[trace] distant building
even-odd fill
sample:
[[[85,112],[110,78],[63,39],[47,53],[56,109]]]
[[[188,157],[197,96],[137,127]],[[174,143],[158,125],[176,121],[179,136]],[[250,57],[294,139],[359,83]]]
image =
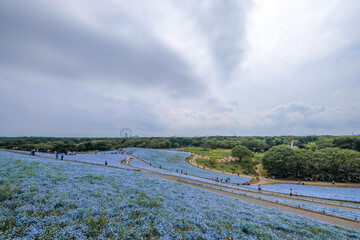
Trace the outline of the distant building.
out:
[[[294,141],[291,141],[290,147],[293,149],[297,149],[299,147],[295,146],[294,145]]]

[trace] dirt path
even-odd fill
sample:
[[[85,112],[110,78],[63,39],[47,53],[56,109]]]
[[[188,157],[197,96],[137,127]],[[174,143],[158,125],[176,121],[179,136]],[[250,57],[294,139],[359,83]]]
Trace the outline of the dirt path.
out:
[[[260,162],[259,164],[257,164],[254,168],[256,173],[258,174],[259,178],[263,177],[263,176],[260,171],[259,169],[261,164]]]
[[[119,169],[129,171],[139,171],[141,170],[135,169],[127,169],[119,167],[113,166],[106,166],[102,164],[93,163],[77,161],[73,160],[64,159],[62,160],[51,157],[44,156],[38,155],[33,156],[36,157],[42,158],[55,160],[57,161],[68,162],[80,164],[83,164],[96,166],[100,166],[104,167],[111,168]],[[0,151],[5,151],[17,154],[26,155],[28,156],[29,154],[21,152],[9,150],[7,149],[0,149]]]
[[[269,191],[265,191],[263,190],[259,192],[253,191],[255,189],[242,189],[236,188],[236,185],[230,185],[226,186],[214,184],[206,182],[194,180],[190,180],[197,183],[209,185],[216,187],[220,187],[231,190],[244,193],[249,193],[253,195],[268,197],[277,198],[285,200],[289,200],[297,202],[305,203],[309,203],[329,207],[334,207],[346,210],[353,211],[360,211],[360,203],[349,202],[338,200],[328,200],[320,198],[313,197],[301,196],[296,197],[294,196],[290,198],[288,194],[280,193],[276,193]],[[150,166],[151,165],[141,159],[134,157],[134,159],[142,162]],[[138,169],[142,171],[146,169],[135,167],[129,164],[130,166]],[[346,206],[347,204],[354,205],[354,207]],[[183,180],[189,180],[188,178],[184,177]],[[337,204],[344,204],[345,206],[339,205]],[[182,178],[181,176],[176,178]],[[161,170],[166,170],[165,168]],[[125,163],[122,164],[126,165]],[[170,170],[167,171],[171,172]],[[323,202],[316,202],[321,201]],[[154,167],[157,168],[159,167]],[[163,175],[165,174],[160,174]]]

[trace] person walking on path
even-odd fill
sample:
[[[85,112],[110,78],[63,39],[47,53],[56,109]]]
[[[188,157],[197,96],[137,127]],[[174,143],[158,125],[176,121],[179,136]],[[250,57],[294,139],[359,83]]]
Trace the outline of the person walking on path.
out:
[[[259,184],[258,187],[258,191],[261,191],[261,184]]]
[[[62,154],[61,152],[61,160],[63,160],[64,156],[63,152]]]
[[[59,155],[60,154],[56,153],[56,160],[58,160]]]
[[[105,162],[105,166],[109,165],[108,164],[106,159]]]
[[[290,188],[290,196],[292,196],[292,188]]]

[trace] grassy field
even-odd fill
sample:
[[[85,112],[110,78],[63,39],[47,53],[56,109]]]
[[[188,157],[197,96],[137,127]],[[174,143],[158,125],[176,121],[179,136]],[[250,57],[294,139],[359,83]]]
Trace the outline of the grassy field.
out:
[[[204,150],[203,148],[199,147],[187,147],[189,148],[184,148],[180,149],[180,151],[189,152],[204,156],[209,156],[210,158],[210,160],[215,160],[223,158],[225,156],[231,156],[231,149],[214,149],[210,151],[211,150]]]
[[[190,147],[186,148],[183,148],[179,151],[189,152],[204,156],[209,156],[211,160],[200,158],[195,159],[199,165],[209,168],[230,173],[234,171],[237,175],[237,173],[244,174],[249,176],[253,175],[257,176],[256,172],[255,172],[254,168],[248,169],[244,168],[239,161],[229,162],[218,162],[217,160],[225,157],[226,156],[231,156],[231,149],[219,149],[205,150],[200,147]],[[255,154],[252,159],[255,165],[261,161],[262,154]]]

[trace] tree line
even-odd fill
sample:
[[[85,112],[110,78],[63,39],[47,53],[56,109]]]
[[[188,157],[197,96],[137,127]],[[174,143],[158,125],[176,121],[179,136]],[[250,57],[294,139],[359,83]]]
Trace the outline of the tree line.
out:
[[[192,146],[207,149],[214,149],[219,148],[232,149],[232,155],[238,158],[242,165],[252,168],[254,164],[250,156],[255,152],[265,152],[263,159],[263,166],[268,172],[281,177],[292,176],[296,178],[316,178],[324,180],[333,180],[360,181],[360,136],[275,136],[271,137],[267,136],[262,137],[258,136],[246,137],[213,136],[211,137],[175,137],[163,138],[159,137],[139,138],[63,138],[41,137],[0,137],[0,148],[27,150],[37,149],[44,152],[49,150],[53,151],[62,152],[72,151],[81,152],[98,150],[105,151],[112,149],[131,147],[163,149],[186,147]],[[289,145],[293,145],[294,149],[290,148]]]
[[[63,138],[41,137],[0,137],[0,148],[18,148],[24,150],[30,150],[35,148],[44,151],[50,150],[55,151],[76,151],[107,150],[113,148],[120,148],[133,147],[163,149],[185,147],[193,146],[196,147],[202,147],[205,149],[214,149],[218,148],[231,149],[239,145],[245,146],[250,150],[254,152],[265,152],[271,148],[283,144],[290,145],[292,141],[294,145],[301,149],[306,149],[311,148],[315,149],[328,148],[336,148],[360,151],[360,136],[270,136],[234,137],[228,136],[213,136],[211,137],[177,137],[159,138],[155,137],[143,138]]]
[[[326,147],[324,148],[314,147],[310,145],[309,148],[299,149],[293,149],[285,144],[273,147],[265,153],[262,159],[263,166],[270,174],[279,176],[280,177],[284,177],[293,176],[294,178],[303,179],[307,178],[316,180],[360,182],[360,152],[353,150],[345,149],[341,149],[337,147]]]

